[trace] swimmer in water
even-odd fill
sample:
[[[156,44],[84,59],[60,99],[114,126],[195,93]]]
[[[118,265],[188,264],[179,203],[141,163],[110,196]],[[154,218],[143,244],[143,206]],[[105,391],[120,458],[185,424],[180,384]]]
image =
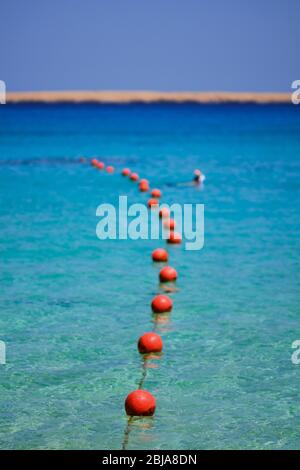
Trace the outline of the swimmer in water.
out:
[[[185,182],[172,184],[167,184],[167,186],[181,186],[179,187],[186,186],[197,186],[201,185],[204,181],[205,180],[205,176],[199,169],[195,169],[194,172],[194,174],[193,181],[189,182]]]
[[[196,169],[194,172],[194,177],[193,179],[194,183],[198,185],[201,184],[202,181],[201,178],[202,173],[201,172],[199,169]]]

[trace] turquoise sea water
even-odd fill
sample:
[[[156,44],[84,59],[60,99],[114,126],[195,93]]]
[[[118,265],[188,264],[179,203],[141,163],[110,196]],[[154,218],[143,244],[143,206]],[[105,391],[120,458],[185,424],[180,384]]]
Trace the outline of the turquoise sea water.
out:
[[[300,367],[291,362],[291,343],[300,338],[299,276],[300,194],[300,106],[217,105],[126,105],[122,106],[72,105],[7,105],[0,107],[0,245],[1,267],[0,298],[0,339],[7,344],[7,365],[0,365],[0,448],[8,449],[120,449],[127,421],[123,406],[126,395],[137,386],[142,374],[142,361],[136,349],[137,337],[154,326],[149,302],[160,289],[157,281],[158,267],[152,264],[150,256],[153,248],[165,245],[154,241],[100,241],[96,236],[96,207],[103,202],[116,202],[119,195],[128,195],[130,203],[146,201],[134,184],[118,175],[122,166],[129,166],[162,190],[165,202],[200,202],[205,204],[205,245],[201,251],[186,251],[181,247],[170,247],[170,263],[179,273],[178,292],[172,295],[175,306],[168,322],[159,326],[165,347],[162,359],[151,362],[144,386],[158,399],[155,417],[137,420],[130,429],[128,449],[295,449],[300,447],[300,408],[299,399]],[[99,157],[117,167],[117,174],[109,175],[77,162],[80,155]],[[191,179],[194,168],[201,168],[207,177],[203,190],[166,185]]]

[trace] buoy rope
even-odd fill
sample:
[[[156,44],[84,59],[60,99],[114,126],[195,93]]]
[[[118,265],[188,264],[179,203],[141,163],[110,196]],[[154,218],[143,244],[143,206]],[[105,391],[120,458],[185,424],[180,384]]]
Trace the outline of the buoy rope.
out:
[[[127,424],[124,431],[124,435],[122,445],[122,450],[127,450],[127,446],[129,441],[129,435],[132,429],[131,424],[133,420],[133,416],[130,416],[127,421]]]
[[[127,420],[127,423],[124,430],[124,435],[122,443],[122,450],[127,450],[127,446],[129,442],[129,435],[132,429],[132,423],[134,418],[133,416],[129,416]],[[137,389],[142,389],[147,376],[147,364],[148,360],[144,358],[143,365],[143,369],[142,373],[141,378],[137,386]]]
[[[124,431],[124,435],[122,443],[122,450],[127,450],[127,446],[129,442],[129,436],[132,429],[132,425],[134,417],[130,416],[131,417],[128,417],[127,423]],[[143,386],[145,381],[147,377],[147,373],[148,369],[147,364],[150,360],[145,358],[143,360],[142,373],[140,381],[138,382],[137,389],[143,389]],[[158,326],[157,317],[155,317],[154,324],[151,330],[152,332],[156,332]]]
[[[122,444],[122,450],[126,450],[129,442],[129,436],[132,429],[132,424],[134,420],[134,416],[128,416],[126,425],[124,430]],[[142,389],[145,381],[147,377],[148,366],[147,365],[150,359],[144,356],[143,361],[141,378],[137,385],[137,389]],[[98,167],[98,169],[103,169],[105,166],[103,162],[99,162],[97,159],[93,159],[91,162],[93,166]],[[158,325],[157,316],[155,316],[154,323],[152,328],[152,332],[156,332]],[[107,170],[108,173],[114,173],[114,167],[108,165]],[[137,174],[133,174],[137,177],[131,179],[135,180],[135,182],[139,178]],[[154,190],[158,193],[157,197],[160,197],[160,190]],[[146,188],[149,189],[149,186]],[[149,201],[148,205],[149,207]]]
[[[127,423],[124,430],[124,434],[122,444],[122,450],[127,450],[127,446],[129,442],[129,435],[132,429],[132,423],[134,418],[133,416],[129,416],[127,420]],[[138,381],[137,389],[142,389],[145,381],[147,377],[147,373],[148,369],[147,364],[150,360],[144,357],[143,360],[142,370],[142,374],[139,383]],[[154,333],[157,329],[158,324],[156,318],[152,330]]]

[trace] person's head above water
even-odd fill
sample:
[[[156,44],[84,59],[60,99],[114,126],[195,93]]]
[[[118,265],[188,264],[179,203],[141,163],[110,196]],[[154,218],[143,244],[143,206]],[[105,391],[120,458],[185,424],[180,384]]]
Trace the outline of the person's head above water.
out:
[[[199,182],[201,177],[201,171],[199,169],[195,169],[194,172],[194,180],[195,182]]]

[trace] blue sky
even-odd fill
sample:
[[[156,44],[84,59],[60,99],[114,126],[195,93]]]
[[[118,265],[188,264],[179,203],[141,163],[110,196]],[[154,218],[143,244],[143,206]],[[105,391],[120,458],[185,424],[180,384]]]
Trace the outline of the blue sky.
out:
[[[7,90],[122,89],[184,90],[273,91],[289,91],[292,80],[300,79],[300,61],[299,57],[300,39],[300,0],[294,0],[44,0],[0,0],[0,15],[1,19],[0,36],[1,53],[0,78],[6,82]]]

